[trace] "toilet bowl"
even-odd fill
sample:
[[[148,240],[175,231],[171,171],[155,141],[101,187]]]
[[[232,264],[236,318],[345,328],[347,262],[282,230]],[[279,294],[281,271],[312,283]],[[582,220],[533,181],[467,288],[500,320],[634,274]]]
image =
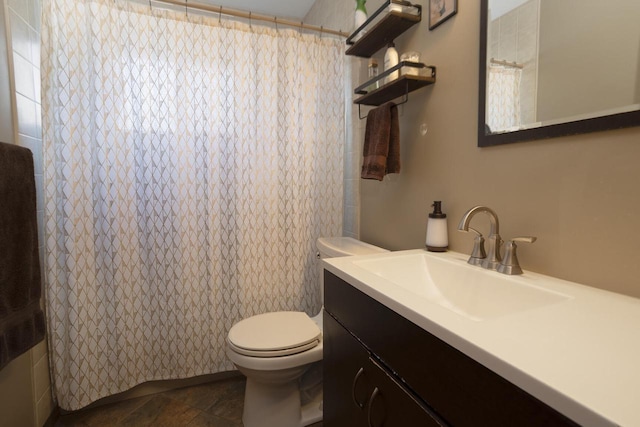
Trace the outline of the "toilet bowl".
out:
[[[322,309],[318,315],[311,317],[302,312],[276,312],[260,314],[240,321],[231,328],[227,337],[227,355],[241,373],[247,377],[243,414],[244,427],[301,427],[322,421]],[[324,258],[385,252],[387,250],[347,237],[318,238],[317,245],[319,258]],[[318,270],[320,276],[321,300],[324,296],[322,267],[319,261]]]

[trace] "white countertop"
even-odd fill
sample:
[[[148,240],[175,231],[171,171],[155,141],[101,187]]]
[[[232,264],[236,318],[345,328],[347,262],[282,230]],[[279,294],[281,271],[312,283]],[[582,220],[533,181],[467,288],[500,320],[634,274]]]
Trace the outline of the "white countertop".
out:
[[[521,278],[532,283],[543,283],[547,289],[572,297],[561,302],[479,321],[468,318],[422,298],[359,266],[353,262],[420,253],[466,263],[467,255],[453,252],[431,253],[420,249],[351,257],[324,259],[324,267],[353,286],[454,347],[578,423],[587,426],[640,426],[640,299],[630,297],[526,271]],[[501,277],[498,272],[487,272]]]

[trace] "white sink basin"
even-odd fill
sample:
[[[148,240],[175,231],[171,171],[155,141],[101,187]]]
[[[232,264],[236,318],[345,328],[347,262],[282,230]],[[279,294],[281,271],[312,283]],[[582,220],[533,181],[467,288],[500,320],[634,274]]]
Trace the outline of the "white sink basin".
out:
[[[524,276],[509,276],[469,265],[463,259],[447,258],[427,253],[416,253],[406,255],[353,261],[353,264],[390,282],[420,297],[474,321],[480,321],[555,304],[571,299],[571,297],[542,287]]]

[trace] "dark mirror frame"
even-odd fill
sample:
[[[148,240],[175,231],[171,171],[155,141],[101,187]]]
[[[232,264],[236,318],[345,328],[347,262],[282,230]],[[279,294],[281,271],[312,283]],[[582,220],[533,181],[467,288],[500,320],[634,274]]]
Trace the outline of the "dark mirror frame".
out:
[[[524,141],[528,141],[570,135],[594,132],[636,126],[640,126],[640,111],[634,111],[557,124],[510,132],[491,134],[486,134],[485,125],[486,109],[486,68],[488,17],[488,0],[481,0],[480,27],[479,79],[478,137],[478,147],[484,147]],[[588,86],[585,90],[589,90]]]

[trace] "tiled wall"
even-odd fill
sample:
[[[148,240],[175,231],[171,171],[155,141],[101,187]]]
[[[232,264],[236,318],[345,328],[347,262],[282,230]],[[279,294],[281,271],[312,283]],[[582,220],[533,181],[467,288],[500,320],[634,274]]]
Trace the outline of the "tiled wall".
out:
[[[345,146],[344,159],[344,190],[343,235],[359,239],[359,219],[360,215],[359,208],[360,204],[359,191],[360,180],[359,176],[362,154],[361,148],[364,131],[364,121],[359,120],[357,107],[352,104],[353,88],[358,85],[362,74],[366,75],[367,60],[345,56],[347,87],[345,98],[346,111],[345,132],[347,138]],[[349,33],[353,30],[355,1],[333,0],[316,0],[311,9],[304,19],[305,23],[343,31]]]
[[[43,206],[43,160],[41,118],[40,81],[40,24],[41,0],[5,0],[3,4],[7,31],[8,51],[8,60],[11,78],[11,85],[15,143],[30,149],[33,153],[36,183],[38,231],[41,267],[43,263],[44,233],[43,228],[44,211]],[[35,413],[34,422],[37,427],[44,425],[53,408],[46,339],[29,351],[31,374],[33,405]]]

